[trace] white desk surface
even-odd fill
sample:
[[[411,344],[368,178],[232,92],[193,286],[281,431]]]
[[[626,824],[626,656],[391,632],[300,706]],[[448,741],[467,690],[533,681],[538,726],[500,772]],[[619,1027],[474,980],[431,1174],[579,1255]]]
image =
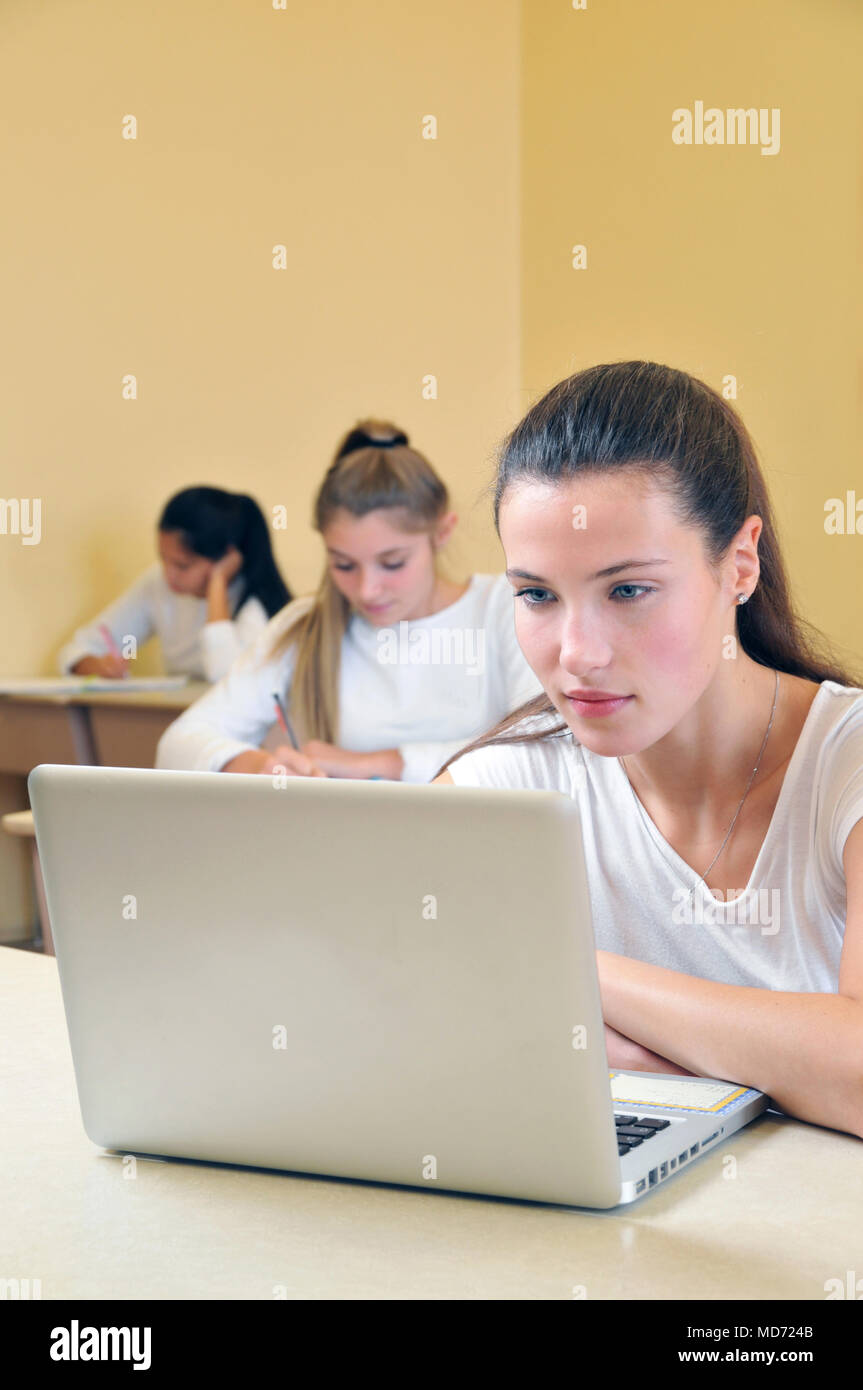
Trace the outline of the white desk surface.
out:
[[[124,689],[122,681],[116,681],[117,689],[93,691],[84,689],[74,693],[29,692],[25,693],[0,693],[0,697],[5,707],[34,705],[83,706],[122,708],[184,709],[212,688],[210,683],[199,681],[190,681],[181,686],[163,690]]]
[[[191,1162],[138,1160],[135,1180],[123,1178],[123,1160],[93,1146],[81,1127],[55,959],[0,947],[0,1275],[41,1280],[43,1299],[272,1299],[277,1285],[292,1299],[573,1299],[573,1286],[584,1286],[587,1299],[825,1299],[824,1281],[863,1271],[863,1141],[775,1116],[762,1117],[647,1198],[612,1212],[595,1212]],[[723,1156],[737,1159],[737,1177],[723,1178]]]

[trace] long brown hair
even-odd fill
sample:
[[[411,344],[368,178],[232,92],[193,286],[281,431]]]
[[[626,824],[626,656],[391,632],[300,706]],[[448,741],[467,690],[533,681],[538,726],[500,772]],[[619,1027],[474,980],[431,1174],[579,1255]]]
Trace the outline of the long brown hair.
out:
[[[708,563],[714,567],[747,517],[755,513],[763,521],[758,547],[761,577],[747,604],[737,610],[737,638],[747,656],[762,665],[813,681],[856,685],[859,680],[835,659],[821,634],[794,611],[766,485],[752,440],[740,417],[719,394],[689,374],[654,362],[632,361],[593,366],[560,382],[534,405],[501,446],[494,490],[494,521],[499,531],[500,506],[508,488],[521,481],[566,482],[579,475],[630,469],[668,489],[680,522],[702,529]],[[570,732],[545,693],[531,700],[447,761],[437,775],[463,754],[488,744],[533,742]],[[534,714],[556,717],[530,732],[510,733],[513,727]]]
[[[431,532],[448,510],[448,490],[425,457],[409,445],[408,435],[390,422],[369,419],[359,422],[341,441],[316,497],[313,514],[314,528],[321,533],[339,508],[358,518],[380,508],[395,510],[397,527],[408,532]],[[327,565],[310,607],[298,616],[272,650],[271,657],[279,656],[291,644],[297,645],[296,663],[290,689],[290,709],[303,740],[318,739],[335,744],[339,735],[339,681],[341,648],[350,615],[350,606],[333,581]]]

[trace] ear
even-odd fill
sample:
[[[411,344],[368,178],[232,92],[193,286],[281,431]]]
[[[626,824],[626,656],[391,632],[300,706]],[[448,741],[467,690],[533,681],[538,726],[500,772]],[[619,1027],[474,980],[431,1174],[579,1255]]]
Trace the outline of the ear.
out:
[[[432,534],[432,545],[435,550],[441,549],[447,544],[458,521],[458,515],[454,512],[449,512],[439,521]]]
[[[760,566],[758,556],[758,542],[763,526],[762,518],[754,514],[746,519],[730,545],[727,558],[727,573],[730,586],[730,603],[736,604],[738,593],[745,592],[748,596],[756,588],[760,572]]]

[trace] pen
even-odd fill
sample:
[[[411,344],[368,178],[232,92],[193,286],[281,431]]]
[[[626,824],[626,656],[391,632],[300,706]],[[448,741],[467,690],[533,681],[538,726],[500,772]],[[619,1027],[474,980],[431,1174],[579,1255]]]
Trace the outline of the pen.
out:
[[[294,749],[299,751],[299,745],[282,700],[277,692],[273,692],[273,699],[275,704],[278,721],[283,729],[288,735]]]
[[[121,653],[117,646],[109,629],[106,624],[99,624],[99,631],[107,645],[111,654],[121,661],[125,661]],[[123,679],[127,673],[124,664],[123,673]]]

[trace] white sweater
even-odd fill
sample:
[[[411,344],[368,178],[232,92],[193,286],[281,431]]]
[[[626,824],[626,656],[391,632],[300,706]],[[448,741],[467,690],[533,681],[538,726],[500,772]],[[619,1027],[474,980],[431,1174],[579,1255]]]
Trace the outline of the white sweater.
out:
[[[638,801],[617,758],[598,755],[578,744],[570,733],[529,744],[488,746],[465,755],[449,768],[453,781],[467,786],[555,789],[577,800],[580,814],[596,947],[695,976],[731,984],[800,992],[836,992],[846,912],[843,848],[851,828],[863,815],[863,690],[825,681],[815,697],[788,766],[768,830],[747,885],[739,885],[741,897],[717,898],[669,845]],[[693,904],[688,909],[685,900],[690,888],[695,888]]]
[[[59,669],[65,675],[82,657],[107,655],[109,649],[99,630],[99,624],[105,624],[121,651],[124,638],[133,636],[139,647],[154,634],[160,642],[165,674],[186,674],[197,680],[217,681],[227,672],[234,661],[264,630],[268,621],[266,610],[257,598],[249,598],[232,620],[207,622],[207,599],[175,594],[168,585],[161,565],[157,563],[88,625],[79,629],[59,653]],[[229,607],[233,607],[242,581],[235,579],[228,587]]]
[[[402,781],[427,782],[446,758],[542,690],[516,643],[513,590],[504,576],[476,574],[460,599],[433,615],[385,629],[375,627],[359,614],[352,614],[342,643],[339,697],[339,746],[364,753],[397,747],[404,760]],[[312,602],[307,596],[290,604],[272,619],[265,633],[217,685],[183,713],[164,733],[157,748],[157,768],[216,771],[244,751],[259,747],[275,720],[273,691],[284,697],[290,686],[296,656],[293,644],[274,662],[269,653],[281,635]]]

